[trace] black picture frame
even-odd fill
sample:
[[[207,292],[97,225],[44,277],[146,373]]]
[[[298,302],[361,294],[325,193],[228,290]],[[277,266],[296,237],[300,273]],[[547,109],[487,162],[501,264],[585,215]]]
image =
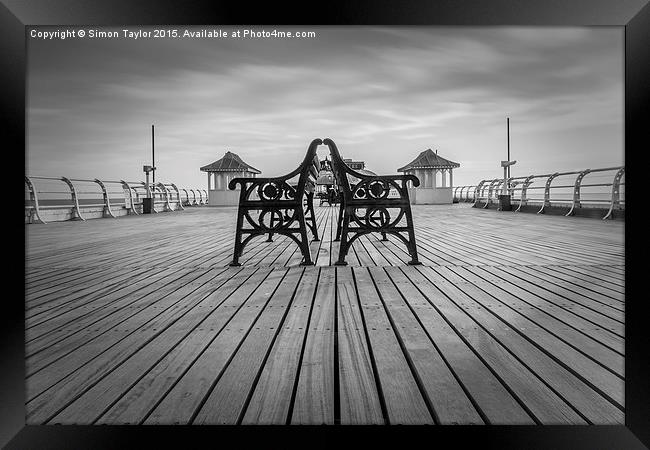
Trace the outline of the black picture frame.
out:
[[[189,2],[159,0],[2,0],[0,5],[0,55],[2,56],[2,129],[6,141],[4,154],[9,178],[5,177],[5,211],[13,211],[13,176],[19,177],[20,149],[25,149],[26,25],[155,25],[155,24],[224,24],[224,25],[493,25],[582,26],[620,26],[625,28],[625,157],[627,202],[633,208],[626,212],[626,426],[501,426],[468,427],[170,427],[142,426],[25,426],[24,404],[24,302],[19,297],[24,288],[11,295],[10,285],[20,285],[25,269],[12,259],[24,256],[24,245],[13,236],[24,235],[24,222],[18,222],[18,214],[4,221],[9,225],[3,239],[13,245],[4,260],[9,263],[3,272],[11,284],[4,284],[2,310],[2,367],[0,367],[0,444],[7,448],[132,448],[146,443],[147,448],[162,444],[186,448],[243,444],[252,438],[262,438],[268,445],[337,445],[354,433],[371,445],[395,437],[402,445],[509,448],[634,449],[650,446],[650,366],[648,357],[650,340],[646,331],[647,320],[641,270],[644,270],[642,221],[629,217],[637,216],[644,206],[638,198],[643,192],[644,151],[648,151],[648,113],[650,108],[650,6],[647,0],[413,0],[402,2],[385,0],[343,2],[302,2],[300,5],[269,3],[259,6],[246,3],[228,3],[201,0]],[[228,445],[226,437],[236,439]]]

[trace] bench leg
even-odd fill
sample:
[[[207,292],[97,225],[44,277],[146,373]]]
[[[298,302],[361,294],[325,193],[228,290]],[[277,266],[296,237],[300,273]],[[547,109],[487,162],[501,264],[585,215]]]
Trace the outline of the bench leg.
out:
[[[388,240],[387,236],[385,232],[380,233],[382,234],[382,239],[380,240],[384,241],[388,241]]]
[[[311,258],[309,246],[309,242],[307,234],[306,220],[302,208],[298,208],[298,219],[300,230],[300,249],[303,256],[303,261],[299,264],[302,266],[308,266],[315,265]]]
[[[312,193],[306,197],[308,202],[307,206],[307,210],[309,214],[309,226],[313,237],[313,241],[320,241],[318,234],[317,226],[315,220],[315,215],[313,205],[313,193]]]
[[[347,212],[343,218],[342,223],[337,231],[337,237],[340,236],[340,243],[338,259],[334,264],[338,266],[343,266],[347,265],[345,258],[347,254],[349,249],[348,234],[349,216]]]
[[[242,237],[241,228],[242,228],[244,215],[242,211],[238,211],[238,216],[237,220],[236,233],[233,252],[233,261],[228,265],[233,266],[241,266],[238,260],[242,252],[242,248],[241,235]]]
[[[407,263],[410,265],[422,265],[418,258],[417,252],[417,248],[415,239],[413,223],[410,207],[406,210],[406,215],[408,231],[409,242],[408,249],[410,255],[412,259]]]
[[[273,238],[273,233],[269,233],[267,240],[264,242],[273,242],[272,236]]]
[[[343,219],[344,210],[344,206],[341,202],[339,208],[339,213],[337,223],[337,227],[336,236],[334,240],[336,243],[336,241],[340,241],[341,237],[341,231]]]

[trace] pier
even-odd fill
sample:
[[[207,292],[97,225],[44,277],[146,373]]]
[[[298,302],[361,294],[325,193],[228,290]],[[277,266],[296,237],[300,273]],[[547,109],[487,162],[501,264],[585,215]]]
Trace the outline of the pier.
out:
[[[475,207],[463,202],[451,205],[412,205],[421,266],[408,266],[405,247],[391,238],[386,242],[369,235],[355,241],[345,268],[333,266],[338,250],[335,240],[337,207],[316,207],[320,241],[310,243],[315,266],[300,267],[301,255],[295,243],[282,236],[251,241],[241,258],[242,267],[231,267],[236,208],[191,207],[167,213],[26,225],[26,423],[31,424],[624,424],[624,314],[625,308],[624,221],[560,215],[528,214]]]

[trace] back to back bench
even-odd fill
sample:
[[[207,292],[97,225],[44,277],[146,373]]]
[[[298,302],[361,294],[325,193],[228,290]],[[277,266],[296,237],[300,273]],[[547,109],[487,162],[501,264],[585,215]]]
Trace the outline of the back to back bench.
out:
[[[360,173],[350,168],[343,160],[335,143],[328,138],[323,141],[330,149],[334,174],[342,194],[342,201],[340,206],[336,240],[340,240],[339,255],[335,265],[347,265],[345,258],[354,240],[365,234],[372,233],[381,233],[385,241],[387,234],[395,235],[405,244],[411,259],[408,264],[415,265],[420,264],[418,259],[407,182],[411,182],[415,188],[420,184],[418,178],[413,175],[394,175],[372,176]],[[360,180],[354,187],[350,186],[347,174]]]
[[[241,187],[238,209],[233,259],[231,266],[238,266],[244,248],[254,237],[269,234],[269,242],[274,234],[286,235],[297,243],[303,255],[302,265],[313,265],[309,249],[309,242],[306,228],[309,227],[315,242],[319,241],[313,207],[313,186],[317,178],[320,165],[316,152],[317,147],[322,144],[322,139],[314,139],[309,146],[304,159],[298,168],[283,176],[271,178],[233,178],[229,184],[229,189],[234,190],[238,183]],[[299,176],[297,183],[292,184],[288,181]]]

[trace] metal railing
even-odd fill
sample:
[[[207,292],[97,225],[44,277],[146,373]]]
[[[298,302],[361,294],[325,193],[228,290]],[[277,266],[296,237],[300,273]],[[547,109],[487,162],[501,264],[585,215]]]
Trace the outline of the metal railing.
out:
[[[457,186],[453,187],[452,195],[454,203],[463,202],[474,202],[474,194],[476,187],[475,185],[466,185],[464,186]]]
[[[604,210],[603,220],[613,218],[615,211],[624,211],[625,207],[624,184],[625,166],[604,168],[513,177],[507,179],[507,188],[515,212],[533,209],[540,215],[552,208],[564,208],[564,216],[571,216],[581,209]],[[472,201],[474,207],[488,208],[499,203],[499,196],[503,191],[503,178],[481,180],[476,186],[460,186],[453,189],[454,201]],[[468,195],[472,191],[472,199],[468,200]]]
[[[79,179],[63,177],[33,176],[25,176],[25,214],[27,223],[46,223],[53,220],[85,220],[95,217],[105,217],[116,218],[120,216],[141,214],[143,201],[147,194],[147,185],[143,182],[111,181],[95,179]],[[208,201],[208,192],[203,189],[179,189],[174,183],[158,183],[149,186],[153,199],[153,213],[181,210],[188,206],[206,205]]]

